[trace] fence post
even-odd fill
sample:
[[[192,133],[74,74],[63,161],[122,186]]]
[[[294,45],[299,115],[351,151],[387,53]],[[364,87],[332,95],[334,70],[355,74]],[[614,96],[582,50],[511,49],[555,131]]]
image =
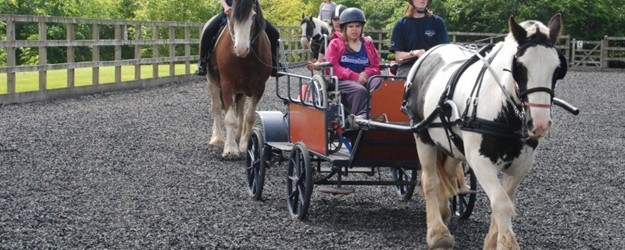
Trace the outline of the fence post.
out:
[[[39,29],[39,39],[40,43],[39,48],[39,63],[40,68],[39,73],[39,90],[47,90],[47,69],[44,68],[47,64],[47,52],[46,48],[47,38],[47,26],[45,22],[45,17],[39,17],[38,27]]]
[[[607,69],[608,67],[608,60],[607,62],[608,56],[608,52],[607,50],[609,46],[608,45],[608,37],[606,34],[601,41],[600,58],[601,69]]]
[[[190,29],[189,25],[185,25],[184,28],[184,49],[185,57],[188,58],[190,57],[191,53],[190,54],[191,48],[189,43],[190,39]],[[191,70],[190,69],[190,64],[189,59],[186,59],[185,62],[185,74],[190,74]]]
[[[142,27],[139,23],[137,26],[136,24],[135,36],[135,40],[136,42],[134,48],[134,53],[135,59],[139,61],[138,62],[135,66],[135,80],[140,80],[141,78],[141,63],[140,63],[142,55],[141,54],[141,49],[140,40],[143,38],[141,37],[142,31]]]
[[[92,53],[92,59],[96,64],[92,69],[92,85],[99,85],[99,77],[100,51],[100,47],[98,46],[100,38],[100,29],[99,24],[95,23],[94,25],[93,23],[92,34],[92,38],[94,42]]]
[[[15,21],[13,20],[13,16],[9,16],[6,25],[6,38],[10,45],[7,48],[7,66],[9,67],[9,71],[7,74],[7,93],[11,94],[15,93],[16,89],[16,75],[15,71],[16,63],[16,48],[14,44],[15,40]]]
[[[157,25],[153,23],[152,28],[153,35],[152,33],[153,39],[152,54],[152,58],[156,59],[156,60],[160,57],[159,44],[158,37],[159,39],[159,30]],[[153,76],[154,78],[158,78],[159,73],[158,71],[159,65],[157,61],[153,63]]]
[[[175,49],[175,30],[176,28],[171,21],[167,24],[170,25],[169,28],[169,56],[169,61],[170,59],[169,66],[169,75],[174,77],[175,73],[175,60],[174,60],[176,52]]]
[[[564,49],[564,54],[570,64],[571,58],[571,53],[570,55],[571,49],[570,51],[571,45],[570,40],[570,36],[567,36],[563,39],[565,39],[565,43],[563,43],[567,46]]]
[[[119,24],[115,24],[114,30],[115,34],[115,40],[116,42],[114,48],[114,57],[116,62],[117,62],[114,68],[115,74],[115,82],[121,82],[121,74],[122,66],[118,63],[121,62],[122,56],[122,46],[123,40],[122,29],[121,24],[117,23]]]
[[[72,22],[66,24],[66,34],[68,43],[68,47],[66,48],[67,54],[67,62],[68,66],[67,73],[67,87],[71,88],[75,86],[75,57],[74,46],[73,42],[75,39],[75,25],[77,22],[76,18],[72,18]]]
[[[575,38],[574,37],[571,41],[571,46],[572,48],[570,64],[571,67],[575,67],[576,52],[577,48],[577,42]]]

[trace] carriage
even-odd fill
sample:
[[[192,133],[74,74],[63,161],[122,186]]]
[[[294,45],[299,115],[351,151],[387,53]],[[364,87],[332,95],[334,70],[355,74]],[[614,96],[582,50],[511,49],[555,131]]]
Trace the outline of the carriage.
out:
[[[352,186],[361,185],[382,185],[394,187],[402,200],[411,199],[418,184],[419,161],[412,132],[409,125],[408,117],[400,111],[405,78],[387,74],[372,77],[369,82],[380,77],[382,81],[380,88],[370,93],[367,118],[357,118],[347,113],[341,100],[341,94],[337,89],[338,80],[332,73],[331,64],[324,63],[320,74],[309,76],[283,72],[285,76],[280,80],[276,79],[276,96],[286,104],[286,113],[279,111],[257,111],[259,121],[252,131],[248,144],[246,176],[247,188],[253,199],[261,201],[266,172],[268,168],[285,163],[287,170],[287,191],[288,209],[292,218],[302,220],[306,218],[314,186],[319,186],[318,191],[335,194],[348,194],[353,192]],[[451,201],[453,213],[463,219],[469,218],[476,200],[477,180],[468,166],[464,166],[461,173],[463,181],[457,187],[462,190]],[[364,178],[353,177],[354,175],[366,176]],[[386,63],[383,68],[390,67]]]
[[[557,105],[574,114],[580,112],[577,108],[555,97],[557,82],[565,77],[568,64],[566,59],[556,48],[563,26],[561,14],[554,15],[547,25],[533,19],[518,24],[512,15],[508,20],[509,33],[504,40],[476,51],[453,44],[437,45],[418,58],[405,79],[389,75],[375,76],[382,79],[382,86],[369,94],[366,117],[355,117],[345,113],[337,85],[338,81],[329,68],[322,69],[323,74],[310,77],[284,72],[283,82],[276,80],[276,94],[285,104],[288,111],[254,111],[264,91],[264,83],[271,71],[268,39],[261,39],[256,43],[254,38],[267,38],[263,33],[262,11],[255,0],[239,0],[232,3],[235,15],[228,22],[229,29],[234,35],[217,43],[216,52],[208,62],[216,64],[208,78],[214,117],[211,145],[224,145],[223,158],[247,153],[246,179],[249,192],[254,199],[261,199],[267,168],[286,162],[288,210],[292,218],[302,220],[306,218],[314,185],[329,186],[318,190],[333,193],[351,193],[343,186],[360,185],[390,185],[395,187],[402,198],[409,199],[418,185],[422,186],[426,207],[428,232],[426,236],[428,247],[445,249],[454,247],[454,240],[445,223],[453,213],[466,219],[471,213],[475,200],[477,179],[490,200],[491,208],[491,225],[484,242],[484,249],[518,249],[519,245],[512,227],[517,189],[533,164],[538,147],[552,126],[552,106]],[[221,110],[226,110],[225,121],[227,136],[224,144],[220,129]],[[373,180],[347,179],[357,173],[378,176]],[[243,116],[246,96],[251,98],[251,104]],[[252,127],[258,115],[260,126]],[[422,176],[421,183],[416,182],[418,174]],[[250,79],[262,80],[260,85]],[[244,8],[237,9],[239,1]]]

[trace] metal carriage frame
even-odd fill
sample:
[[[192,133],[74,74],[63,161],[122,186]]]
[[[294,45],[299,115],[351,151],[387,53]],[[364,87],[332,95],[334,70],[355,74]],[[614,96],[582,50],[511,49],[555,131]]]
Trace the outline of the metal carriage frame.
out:
[[[410,199],[419,184],[417,178],[420,167],[413,134],[410,129],[409,118],[400,111],[405,78],[390,76],[375,76],[370,79],[382,78],[381,87],[369,95],[367,119],[383,126],[356,126],[353,116],[346,115],[337,86],[338,80],[332,73],[330,63],[322,64],[322,74],[307,76],[282,72],[286,84],[282,84],[276,79],[276,94],[287,106],[287,114],[280,111],[257,111],[261,126],[254,127],[248,146],[246,174],[247,189],[254,200],[261,200],[267,168],[287,162],[287,194],[288,208],[291,218],[299,220],[306,219],[314,185],[321,185],[319,191],[337,194],[346,194],[354,191],[343,187],[355,185],[379,185],[394,186],[402,200]],[[461,193],[451,199],[452,213],[466,220],[471,215],[476,199],[477,180],[469,166],[464,166],[464,182],[469,192]],[[377,177],[377,180],[345,180],[348,175],[358,173]],[[382,168],[390,169],[390,178],[388,172],[382,173]]]

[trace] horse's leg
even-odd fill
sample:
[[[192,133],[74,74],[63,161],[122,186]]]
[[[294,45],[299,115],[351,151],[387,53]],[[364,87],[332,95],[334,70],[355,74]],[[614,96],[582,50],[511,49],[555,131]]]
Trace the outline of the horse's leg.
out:
[[[251,135],[252,129],[255,121],[256,115],[255,111],[260,98],[259,96],[250,97],[251,101],[250,105],[247,110],[244,118],[245,120],[243,123],[243,128],[239,144],[239,150],[246,153],[248,145],[248,141]]]
[[[457,174],[457,170],[461,163],[461,161],[452,157],[444,155],[441,150],[438,150],[439,158],[442,162],[442,167],[439,174],[441,181],[441,188],[446,191],[439,193],[439,206],[441,213],[441,215],[445,223],[449,223],[451,216],[451,209],[449,201],[449,197],[457,195],[458,189]]]
[[[502,184],[507,194],[514,207],[515,201],[517,189],[522,180],[524,179],[528,172],[531,167],[531,163],[534,160],[524,161],[525,162],[530,162],[530,164],[521,164],[513,166],[504,171],[502,171],[504,175],[501,180],[501,184]],[[498,248],[509,249],[519,249],[518,242],[510,224],[510,230],[505,230],[505,224],[504,227],[499,226],[499,233],[496,238],[497,246]]]
[[[241,136],[242,131],[244,130],[243,123],[243,116],[245,107],[245,103],[247,99],[247,97],[246,96],[242,94],[238,94],[235,100],[236,104],[236,108],[237,126],[235,137],[238,143],[242,143],[239,140]]]
[[[470,188],[467,184],[465,178],[464,168],[462,164],[463,164],[461,161],[456,169],[456,176],[457,184],[459,188],[458,192],[462,194],[466,194],[470,192]]]
[[[236,133],[237,120],[235,107],[234,92],[231,86],[227,84],[223,84],[222,90],[224,107],[227,109],[224,122],[226,129],[226,140],[224,146],[224,150],[221,156],[225,158],[238,156],[239,152],[237,146],[235,133]]]
[[[220,94],[221,90],[216,84],[213,84],[209,79],[208,86],[211,98],[211,112],[213,119],[212,133],[210,141],[210,145],[223,145],[224,141],[222,132],[221,123],[222,122],[221,117],[223,105]]]
[[[512,229],[512,218],[515,214],[515,209],[514,205],[497,176],[498,171],[496,167],[489,159],[482,156],[477,151],[471,152],[467,152],[467,159],[475,174],[480,184],[489,198],[492,212],[491,215],[491,224],[487,235],[484,242],[484,249],[519,249],[518,243]]]
[[[440,186],[440,183],[437,171],[437,148],[434,146],[424,144],[419,138],[415,136],[419,158],[421,165],[422,186],[425,200],[426,202],[426,214],[427,234],[426,239],[429,249],[449,249],[454,247],[454,239],[441,217],[439,190]]]

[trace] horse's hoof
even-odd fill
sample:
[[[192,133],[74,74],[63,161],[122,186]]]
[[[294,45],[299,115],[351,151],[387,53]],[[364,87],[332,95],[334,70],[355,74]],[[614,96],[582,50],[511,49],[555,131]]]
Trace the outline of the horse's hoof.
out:
[[[224,141],[219,139],[211,139],[209,143],[210,145],[217,146],[222,146],[224,145]]]
[[[441,235],[434,237],[433,237],[429,240],[428,241],[428,247],[431,249],[443,250],[444,249],[453,249],[454,245],[455,245],[454,238],[449,234],[445,234],[447,235]]]
[[[239,153],[235,152],[224,152],[222,155],[222,159],[225,160],[238,160],[240,155]]]
[[[239,150],[241,154],[242,153],[247,152],[248,146],[246,143],[245,145],[243,145],[239,146]]]

